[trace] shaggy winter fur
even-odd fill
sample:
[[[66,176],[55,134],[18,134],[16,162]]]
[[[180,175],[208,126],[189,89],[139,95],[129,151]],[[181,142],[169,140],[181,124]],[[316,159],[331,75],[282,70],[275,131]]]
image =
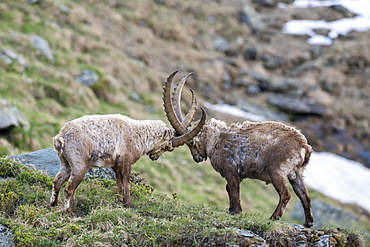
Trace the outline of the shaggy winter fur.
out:
[[[148,120],[134,120],[128,117],[120,115],[94,115],[90,116],[85,116],[66,123],[58,135],[53,138],[54,147],[59,155],[61,163],[60,169],[53,182],[51,201],[51,206],[56,206],[58,202],[58,194],[62,185],[68,180],[65,190],[65,207],[68,213],[72,214],[72,199],[75,190],[83,178],[88,168],[105,167],[112,167],[116,175],[117,185],[122,194],[125,205],[132,206],[130,195],[130,182],[129,182],[131,167],[138,159],[144,155],[148,155],[152,161],[158,159],[161,154],[166,151],[171,151],[175,148],[172,145],[173,133],[162,121]]]
[[[230,203],[229,212],[233,214],[240,213],[242,209],[240,203],[240,183],[244,178],[258,179],[273,184],[279,195],[280,201],[270,219],[280,219],[291,196],[288,189],[288,181],[292,184],[294,191],[301,201],[305,212],[305,226],[310,228],[313,224],[313,216],[311,210],[311,200],[304,182],[303,173],[313,149],[308,145],[305,137],[296,129],[277,122],[247,122],[233,124],[229,127],[222,121],[212,119],[204,124],[202,129],[194,139],[186,143],[190,150],[196,162],[200,162],[209,157],[213,168],[221,174],[227,181],[226,189],[228,193]],[[189,111],[189,116],[182,117],[180,104],[181,92],[186,80],[192,73],[185,76],[176,83],[171,98],[171,90],[172,82],[177,71],[173,71],[165,82],[163,96],[164,108],[167,118],[178,135],[188,132],[189,123],[185,119],[192,119],[195,111]],[[194,109],[196,103],[192,103],[190,109]]]
[[[305,212],[305,226],[310,228],[313,224],[313,217],[311,209],[311,200],[304,182],[303,171],[308,162],[312,149],[307,143],[306,138],[296,129],[277,122],[246,122],[234,124],[228,127],[225,123],[219,120],[212,119],[203,126],[202,131],[191,141],[187,144],[196,162],[201,162],[209,157],[213,168],[218,172],[226,179],[227,183],[226,189],[229,195],[230,205],[229,210],[231,214],[241,213],[242,209],[240,203],[240,184],[242,180],[246,178],[262,180],[267,183],[272,183],[280,197],[279,204],[270,219],[280,219],[291,196],[288,189],[288,181],[290,182],[295,192],[301,201]]]

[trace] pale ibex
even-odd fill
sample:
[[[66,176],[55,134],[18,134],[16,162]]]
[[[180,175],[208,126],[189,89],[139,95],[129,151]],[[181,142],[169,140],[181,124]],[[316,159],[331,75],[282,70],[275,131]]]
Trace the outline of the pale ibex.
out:
[[[248,121],[227,126],[223,121],[211,119],[203,127],[197,136],[187,143],[195,162],[201,162],[209,157],[213,168],[225,178],[227,182],[226,189],[229,196],[230,205],[229,210],[230,214],[236,214],[242,211],[240,203],[240,182],[246,178],[262,180],[267,183],[272,183],[279,195],[280,199],[278,204],[270,219],[280,219],[291,196],[288,189],[288,181],[290,182],[296,194],[299,198],[303,206],[305,214],[305,227],[311,227],[314,221],[311,209],[311,200],[304,182],[303,172],[312,152],[311,146],[307,144],[306,138],[296,129],[278,122],[252,122]],[[168,119],[178,135],[185,134],[196,111],[196,107],[194,99],[191,108],[190,115],[183,119],[180,108],[181,90],[187,78],[191,73],[182,78],[175,87],[171,97],[171,86],[173,78],[177,71],[175,71],[166,79],[163,94],[164,107]]]
[[[205,112],[202,108],[202,117],[200,121],[194,129],[182,135],[175,137],[173,132],[161,120],[135,120],[125,116],[117,114],[113,115],[94,115],[84,116],[66,123],[59,133],[53,139],[54,147],[58,154],[60,159],[60,169],[53,182],[52,194],[50,204],[52,206],[56,206],[58,202],[58,196],[61,186],[68,180],[65,190],[65,210],[71,215],[73,215],[72,201],[74,192],[82,180],[88,168],[107,167],[112,167],[115,173],[117,185],[119,190],[123,195],[123,201],[125,205],[131,207],[132,203],[130,197],[130,177],[131,167],[138,159],[144,155],[148,155],[151,160],[156,160],[166,151],[173,151],[175,147],[180,146],[189,141],[198,134],[205,122],[206,118]]]

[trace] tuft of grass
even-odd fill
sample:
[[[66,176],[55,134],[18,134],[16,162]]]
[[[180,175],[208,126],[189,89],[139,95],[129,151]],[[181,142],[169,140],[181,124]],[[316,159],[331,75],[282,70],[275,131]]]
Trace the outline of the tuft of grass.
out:
[[[0,167],[0,177],[14,177],[20,173],[24,168],[24,166],[18,164],[9,159],[3,158],[1,158],[0,161],[1,166]]]

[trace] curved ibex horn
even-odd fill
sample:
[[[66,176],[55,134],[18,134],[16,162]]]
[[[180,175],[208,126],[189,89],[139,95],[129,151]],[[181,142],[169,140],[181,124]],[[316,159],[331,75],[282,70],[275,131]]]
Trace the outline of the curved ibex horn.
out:
[[[173,138],[173,146],[176,147],[184,144],[194,138],[201,130],[206,120],[206,111],[201,107],[202,114],[201,119],[198,123],[196,127],[189,132],[187,127],[193,119],[196,112],[196,97],[195,93],[191,89],[192,97],[192,103],[190,107],[189,111],[184,120],[182,121],[178,118],[182,118],[180,106],[180,97],[182,88],[186,80],[192,73],[190,73],[182,78],[177,85],[177,89],[175,88],[173,93],[174,97],[175,105],[175,110],[172,103],[171,96],[171,88],[172,82],[174,77],[178,71],[172,72],[166,80],[163,89],[163,95],[164,109],[168,120],[172,126],[175,130],[176,134],[181,136]],[[184,123],[186,124],[184,127]]]
[[[183,86],[186,82],[187,78],[193,74],[193,72],[191,72],[181,78],[175,85],[172,96],[171,100],[173,104],[174,111],[179,120],[183,125],[186,129],[187,128],[189,127],[193,119],[197,109],[197,104],[196,97],[192,89],[190,89],[190,90],[192,94],[192,101],[187,114],[186,115],[184,119],[183,120],[183,116],[181,112],[180,102],[181,98],[181,94]]]
[[[188,132],[186,128],[183,126],[175,112],[172,104],[171,97],[171,86],[173,79],[175,75],[178,71],[177,70],[173,72],[172,72],[166,80],[163,89],[163,95],[162,97],[164,104],[163,103],[165,113],[166,113],[167,118],[170,123],[175,130],[177,134],[182,135]]]
[[[206,117],[207,115],[205,110],[203,109],[205,108],[200,107],[201,111],[202,111],[202,115],[201,119],[198,123],[193,129],[186,133],[181,135],[182,136],[174,137],[172,140],[172,145],[173,147],[177,147],[183,145],[194,138],[201,130],[206,121]]]
[[[195,114],[197,110],[197,101],[196,96],[193,90],[191,89],[189,89],[192,95],[192,102],[189,108],[188,112],[185,117],[182,121],[184,127],[187,128],[189,127],[194,118]]]

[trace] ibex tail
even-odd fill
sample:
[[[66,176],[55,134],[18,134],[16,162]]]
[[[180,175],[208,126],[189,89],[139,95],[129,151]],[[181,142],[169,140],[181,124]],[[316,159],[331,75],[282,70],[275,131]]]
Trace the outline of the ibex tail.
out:
[[[61,156],[63,152],[64,144],[64,140],[62,136],[58,135],[53,138],[53,144],[55,149],[59,156]]]

